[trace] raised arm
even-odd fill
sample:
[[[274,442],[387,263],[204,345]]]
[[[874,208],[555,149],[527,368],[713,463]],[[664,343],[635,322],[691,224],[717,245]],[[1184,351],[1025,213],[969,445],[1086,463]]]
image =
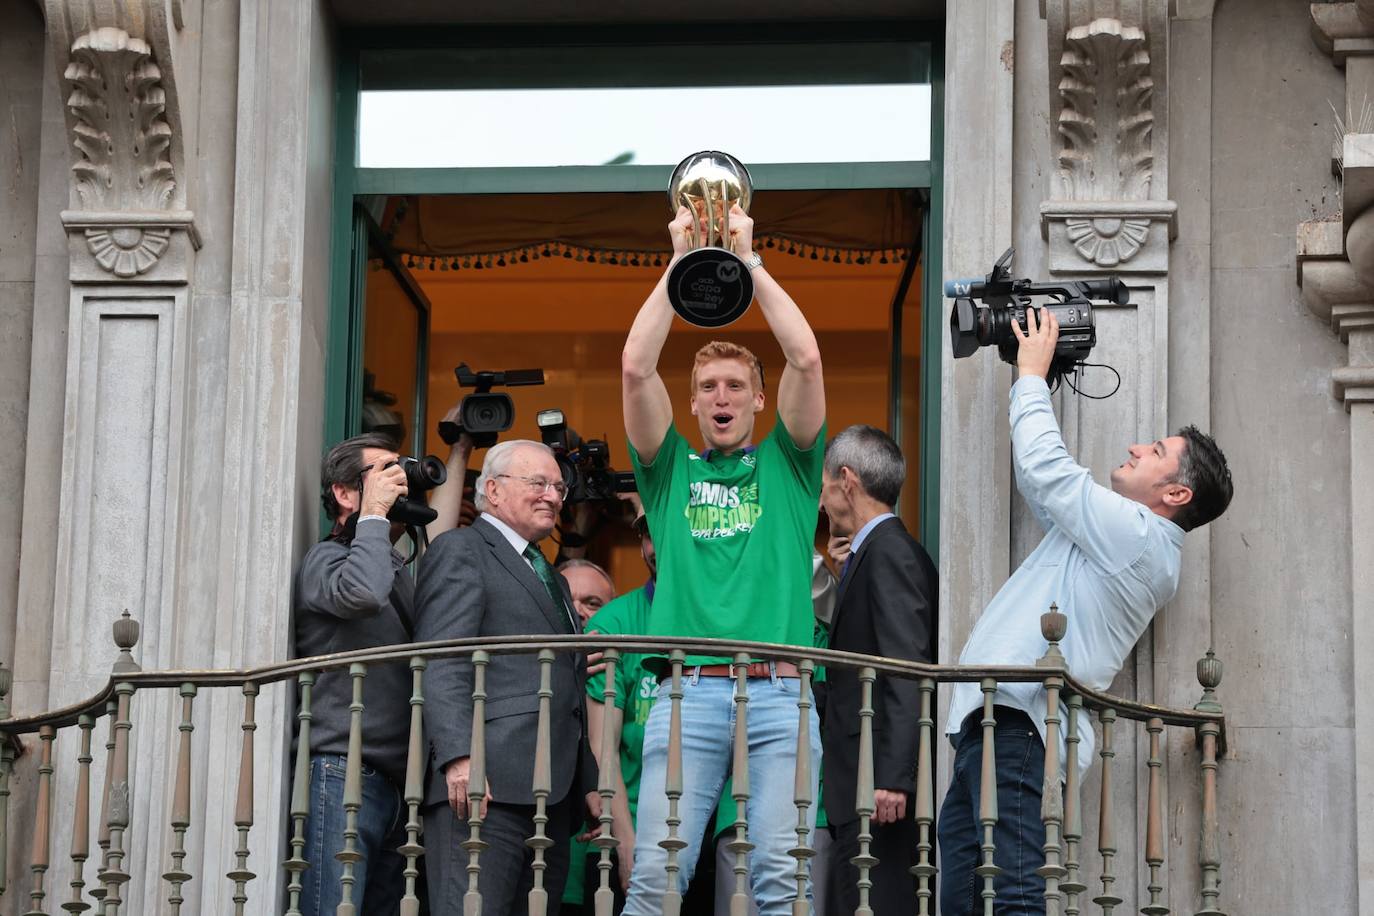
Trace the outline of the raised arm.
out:
[[[761,265],[752,271],[755,294],[766,321],[779,344],[786,361],[778,386],[777,405],[779,414],[790,436],[800,449],[809,449],[815,442],[825,419],[825,397],[820,352],[813,330],[795,302],[768,272],[766,266]],[[735,252],[747,260],[753,256],[752,233],[753,221],[736,205],[731,208],[729,223]]]
[[[1013,461],[1019,489],[1040,518],[1058,526],[1088,555],[1109,571],[1119,569],[1135,561],[1145,546],[1148,533],[1144,506],[1094,482],[1089,470],[1076,462],[1068,451],[1052,408],[1046,379],[1058,334],[1058,323],[1051,312],[1043,325],[1034,310],[1028,310],[1029,333],[1023,332],[1014,321],[1012,327],[1020,339],[1018,354],[1019,377],[1012,390],[1010,414]]]
[[[658,371],[658,362],[669,332],[674,314],[667,292],[668,273],[676,262],[689,248],[692,214],[685,208],[681,208],[669,226],[674,252],[673,258],[637,314],[628,335],[622,355],[623,408],[627,437],[645,465],[652,463],[673,420],[671,401],[665,385]]]
[[[437,514],[435,520],[427,525],[426,532],[431,541],[447,530],[471,523],[471,518],[464,519],[463,506],[467,467],[473,447],[473,440],[464,431],[451,446],[446,464],[447,480],[434,490],[429,499],[429,505]],[[457,421],[458,405],[446,415],[445,420]]]

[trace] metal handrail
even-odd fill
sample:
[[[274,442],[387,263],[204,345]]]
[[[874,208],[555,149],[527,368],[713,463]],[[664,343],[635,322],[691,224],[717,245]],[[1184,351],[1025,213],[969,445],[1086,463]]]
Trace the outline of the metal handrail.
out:
[[[1067,692],[1081,696],[1089,709],[1113,709],[1117,715],[1139,721],[1155,718],[1166,724],[1194,728],[1211,723],[1225,730],[1225,713],[1203,709],[1163,706],[1126,699],[1086,686],[1061,665],[1007,666],[936,665],[815,647],[708,638],[597,634],[583,635],[541,635],[504,637],[498,640],[480,637],[392,645],[293,659],[250,668],[132,671],[111,675],[103,689],[85,700],[38,714],[0,719],[0,733],[13,735],[34,733],[44,726],[59,728],[75,724],[82,714],[102,714],[120,682],[139,688],[174,687],[189,683],[199,687],[259,685],[287,680],[309,671],[347,670],[351,664],[468,656],[478,650],[493,654],[532,654],[547,648],[557,651],[617,649],[622,652],[666,654],[673,649],[692,654],[731,657],[742,652],[765,660],[809,659],[820,665],[857,669],[869,667],[882,674],[911,679],[932,678],[939,683],[978,682],[990,678],[1002,682],[1042,682],[1047,674],[1058,673],[1063,677]]]

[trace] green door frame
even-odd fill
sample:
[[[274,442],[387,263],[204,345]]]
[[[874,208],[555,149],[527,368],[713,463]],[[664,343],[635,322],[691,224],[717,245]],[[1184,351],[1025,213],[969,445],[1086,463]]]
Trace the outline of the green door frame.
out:
[[[354,211],[357,197],[369,195],[497,193],[554,193],[662,190],[664,167],[640,165],[493,169],[365,169],[357,166],[361,58],[364,51],[486,46],[617,45],[682,43],[685,35],[711,33],[706,28],[602,27],[589,28],[485,27],[343,31],[337,37],[335,172],[332,206],[332,260],[323,441],[334,443],[358,430],[362,399],[362,326],[353,291],[362,287],[367,258],[366,221]],[[944,59],[942,24],[886,22],[787,26],[731,26],[732,38],[742,43],[877,41],[922,41],[930,48],[931,159],[926,162],[750,165],[758,189],[808,189],[911,188],[929,191],[922,226],[923,312],[921,376],[920,540],[938,560],[939,461],[942,301],[941,273]],[[828,64],[818,57],[815,70],[823,78]],[[420,81],[443,77],[420,72]]]

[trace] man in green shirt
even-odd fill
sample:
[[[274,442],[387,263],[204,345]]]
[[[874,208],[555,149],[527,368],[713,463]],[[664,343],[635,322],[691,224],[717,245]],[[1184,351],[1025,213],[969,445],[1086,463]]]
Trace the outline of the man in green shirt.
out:
[[[752,246],[752,221],[736,206],[729,216],[730,242],[751,272],[760,308],[787,361],[778,384],[778,417],[772,433],[754,446],[754,419],[766,406],[762,368],[754,354],[735,344],[714,342],[698,351],[692,375],[691,412],[696,418],[707,450],[696,454],[674,426],[671,399],[656,366],[673,320],[664,275],[641,308],[627,338],[622,358],[624,413],[634,471],[658,556],[658,584],[649,615],[649,634],[762,641],[807,646],[812,639],[811,556],[819,499],[825,405],[821,360],[815,336],[796,304],[768,273]],[[797,840],[793,788],[799,683],[793,663],[758,663],[750,666],[748,715],[750,883],[762,916],[790,914],[797,862],[787,853]],[[678,837],[686,845],[679,855],[678,891],[685,889],[698,855],[700,842],[730,769],[735,709],[730,658],[691,655],[684,670],[681,708],[683,780]],[[666,852],[659,844],[668,834],[665,788],[670,704],[656,702],[646,726],[634,869],[625,914],[659,916],[667,889]],[[670,226],[675,260],[688,250],[694,213],[683,207]],[[810,730],[813,759],[819,756],[819,728],[813,711]],[[647,664],[664,674],[665,660],[651,657]]]

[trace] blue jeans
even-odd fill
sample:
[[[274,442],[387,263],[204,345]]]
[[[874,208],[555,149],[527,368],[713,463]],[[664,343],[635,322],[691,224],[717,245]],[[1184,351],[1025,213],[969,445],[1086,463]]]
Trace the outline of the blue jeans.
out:
[[[775,677],[748,679],[747,729],[749,760],[748,840],[755,845],[749,857],[752,894],[762,916],[790,915],[795,890],[796,860],[787,854],[796,844],[797,811],[794,802],[799,680]],[[676,835],[687,845],[679,853],[678,890],[685,891],[699,856],[702,837],[715,812],[732,760],[735,718],[734,679],[727,677],[701,677],[689,669],[683,673],[682,728],[683,794],[677,807],[681,822]],[[667,852],[657,844],[667,837],[668,802],[665,793],[671,702],[665,681],[645,726],[643,765],[636,823],[635,861],[624,916],[660,916],[662,899],[667,889]],[[813,800],[821,755],[819,724],[813,707],[810,718],[809,738],[811,750]],[[814,833],[815,803],[808,810],[809,825]]]
[[[404,892],[404,858],[396,850],[406,842],[406,816],[402,793],[389,778],[364,764],[362,771],[362,804],[357,814],[358,848],[364,857],[354,865],[355,882],[350,897],[360,914],[389,914],[397,912]],[[310,807],[307,823],[304,857],[309,866],[304,873],[300,909],[303,916],[333,916],[341,900],[343,864],[334,857],[344,846],[346,815],[343,803],[347,757],[336,755],[312,755],[311,762]]]
[[[1044,745],[1030,718],[1019,710],[999,706],[994,709],[997,722],[994,730],[998,817],[994,832],[994,863],[1003,870],[994,880],[995,899],[993,911],[1000,916],[1030,916],[1046,913],[1044,898],[1045,882],[1035,871],[1044,865],[1045,828],[1041,818]],[[940,912],[945,916],[969,916],[985,912],[982,899],[983,879],[974,872],[981,862],[982,826],[979,822],[981,761],[983,745],[981,711],[969,715],[956,739],[952,781],[940,813],[937,832],[941,862]]]

